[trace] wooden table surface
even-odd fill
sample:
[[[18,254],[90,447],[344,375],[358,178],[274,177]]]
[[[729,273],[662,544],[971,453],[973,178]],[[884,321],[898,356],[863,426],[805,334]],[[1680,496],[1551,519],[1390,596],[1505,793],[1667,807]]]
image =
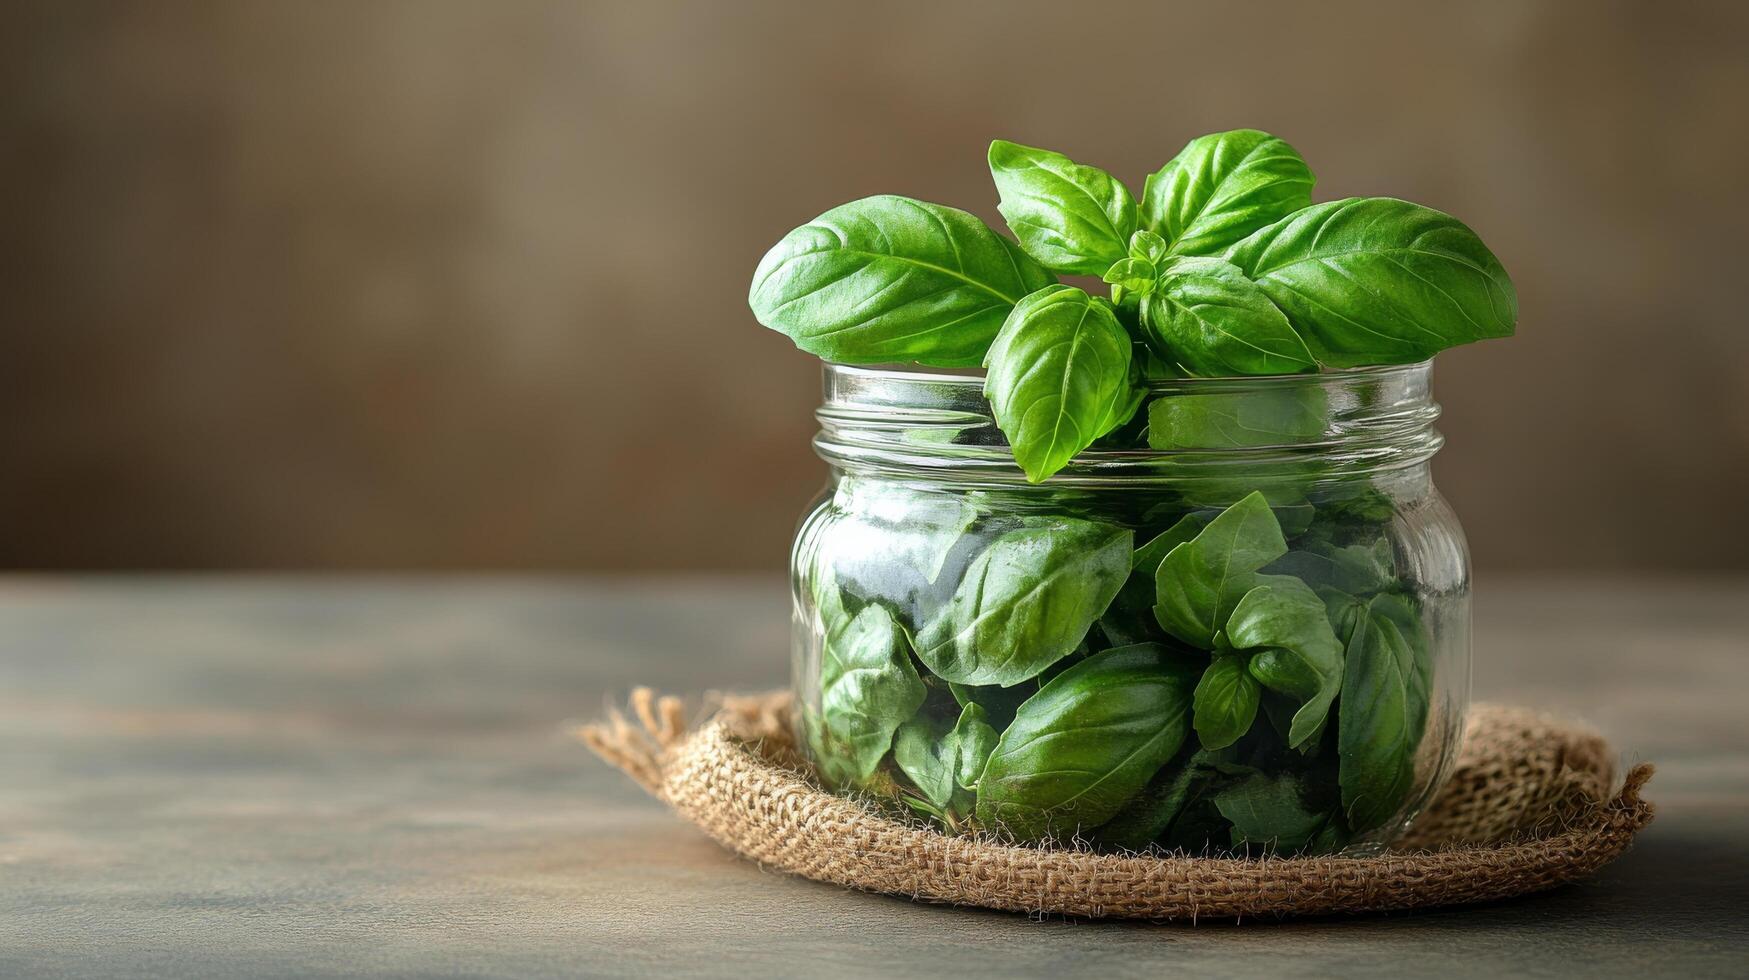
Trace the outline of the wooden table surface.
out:
[[[563,734],[638,682],[684,693],[779,686],[787,675],[785,591],[777,580],[736,578],[634,580],[189,578],[13,579],[0,586],[0,976],[758,976],[936,975],[949,978],[1098,975],[1724,975],[1749,969],[1749,580],[1591,581],[1485,578],[1476,603],[1476,695],[1578,713],[1610,733],[1627,761],[1655,760],[1658,819],[1629,855],[1592,881],[1540,897],[1472,909],[1310,922],[1181,925],[1097,924],[926,906],[786,878],[728,856]]]

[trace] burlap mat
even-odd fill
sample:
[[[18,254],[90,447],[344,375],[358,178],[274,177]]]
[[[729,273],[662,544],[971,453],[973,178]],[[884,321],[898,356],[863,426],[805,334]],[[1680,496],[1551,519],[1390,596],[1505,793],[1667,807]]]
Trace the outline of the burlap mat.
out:
[[[1480,705],[1472,709],[1465,743],[1454,776],[1409,837],[1383,856],[1242,859],[1157,855],[1102,855],[1079,850],[1013,846],[966,837],[948,837],[924,826],[890,818],[865,804],[826,793],[811,781],[791,742],[787,694],[724,699],[714,717],[689,734],[680,701],[640,689],[631,697],[635,723],[618,714],[578,732],[590,747],[724,846],[765,866],[824,882],[915,899],[1030,913],[1165,920],[1230,919],[1373,912],[1481,902],[1538,892],[1586,877],[1624,852],[1653,815],[1653,805],[1639,796],[1654,767],[1637,764],[1613,796],[1613,752],[1598,734],[1572,723],[1507,706]]]

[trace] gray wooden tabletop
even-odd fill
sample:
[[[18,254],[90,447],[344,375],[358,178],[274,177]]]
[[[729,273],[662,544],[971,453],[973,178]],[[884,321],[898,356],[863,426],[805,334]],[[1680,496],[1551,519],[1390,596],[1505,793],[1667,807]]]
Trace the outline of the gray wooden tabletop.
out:
[[[1476,695],[1577,713],[1609,732],[1627,761],[1654,760],[1660,768],[1648,791],[1660,815],[1632,852],[1593,881],[1527,900],[1469,909],[1329,921],[1176,926],[1074,922],[926,906],[786,878],[726,855],[563,734],[639,682],[682,693],[779,686],[786,675],[786,609],[782,585],[769,579],[552,580],[547,579],[25,578],[0,583],[0,976],[866,976],[1269,975],[1727,975],[1749,967],[1749,581],[1595,581],[1484,578],[1476,604]]]

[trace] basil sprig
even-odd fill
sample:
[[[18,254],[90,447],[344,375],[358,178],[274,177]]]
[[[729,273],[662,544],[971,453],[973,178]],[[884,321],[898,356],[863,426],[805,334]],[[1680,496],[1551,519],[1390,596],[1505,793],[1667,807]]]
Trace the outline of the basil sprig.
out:
[[[834,208],[788,234],[760,261],[748,298],[756,319],[823,359],[854,364],[913,363],[943,367],[985,366],[998,422],[1029,480],[1042,481],[1136,412],[1144,381],[1159,377],[1265,375],[1421,361],[1450,346],[1513,334],[1518,311],[1515,289],[1500,263],[1469,228],[1442,212],[1386,197],[1311,203],[1314,176],[1293,146],[1254,129],[1199,136],[1146,181],[1139,203],[1122,182],[1103,170],[1054,152],[999,140],[989,147],[989,164],[1002,215],[1019,242],[1004,237],[967,212],[897,196],[873,196]],[[1056,274],[1097,276],[1110,285],[1112,303],[1103,306],[1076,286],[1057,285]],[[1147,353],[1141,358],[1116,354],[1126,337]],[[1050,399],[1048,377],[1063,394]]]

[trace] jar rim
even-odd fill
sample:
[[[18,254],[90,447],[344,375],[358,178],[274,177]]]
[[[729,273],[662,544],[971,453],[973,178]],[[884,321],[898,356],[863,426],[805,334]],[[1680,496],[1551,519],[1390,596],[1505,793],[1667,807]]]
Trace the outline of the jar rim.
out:
[[[1270,474],[1304,474],[1309,465],[1331,479],[1425,463],[1443,442],[1434,426],[1440,411],[1431,396],[1432,360],[1289,375],[1170,379],[1148,383],[1136,417],[1077,454],[1050,482],[1054,484],[1106,485],[1136,482],[1229,479],[1238,472],[1266,480]],[[823,368],[824,401],[816,413],[821,429],[814,441],[816,452],[832,466],[852,470],[1007,483],[1025,480],[983,390],[985,375],[827,362]]]
[[[1150,391],[1213,390],[1219,388],[1286,387],[1303,384],[1397,376],[1407,377],[1431,371],[1433,358],[1420,361],[1398,364],[1337,368],[1291,374],[1205,376],[1178,378],[1152,379],[1143,384]],[[863,365],[832,361],[822,361],[826,374],[849,376],[898,382],[911,382],[982,388],[987,373],[980,369],[934,369],[920,365]]]

